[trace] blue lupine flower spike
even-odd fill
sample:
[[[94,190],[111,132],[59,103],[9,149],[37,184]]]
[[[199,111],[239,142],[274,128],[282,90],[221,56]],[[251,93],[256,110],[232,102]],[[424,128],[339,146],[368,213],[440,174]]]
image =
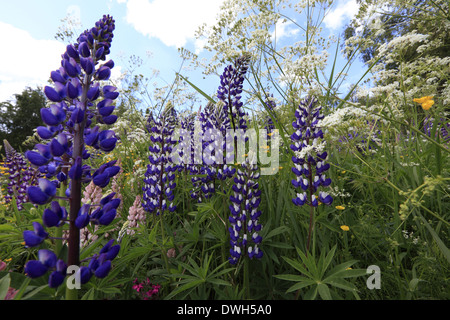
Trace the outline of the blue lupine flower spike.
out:
[[[115,161],[108,162],[95,169],[85,163],[90,157],[87,147],[105,152],[113,151],[118,141],[114,131],[104,128],[116,122],[114,99],[118,98],[117,88],[108,84],[102,86],[102,82],[110,78],[114,62],[106,59],[110,51],[116,21],[110,16],[105,14],[92,28],[85,31],[78,37],[76,43],[67,45],[66,50],[62,56],[61,67],[49,73],[54,85],[44,87],[44,94],[50,102],[49,106],[41,109],[40,114],[44,125],[37,128],[37,133],[43,141],[24,154],[30,163],[45,177],[40,177],[34,185],[28,185],[26,193],[28,200],[36,205],[51,204],[44,210],[42,218],[44,226],[36,222],[32,223],[34,230],[25,230],[23,236],[27,247],[37,247],[48,238],[48,233],[44,228],[60,227],[69,222],[68,251],[68,262],[51,258],[54,254],[48,249],[39,251],[40,261],[28,261],[25,270],[30,277],[38,277],[50,270],[49,287],[56,288],[64,282],[67,265],[80,265],[80,230],[89,224],[110,225],[116,217],[120,199],[113,199],[113,194],[102,199],[100,203],[83,205],[81,197],[83,184],[91,182],[102,188],[106,187],[114,176],[119,173],[120,167],[115,165]],[[96,269],[80,266],[81,283],[87,283],[93,274],[103,279],[111,268],[111,262],[120,250],[118,245],[111,248],[112,252],[104,253],[94,259],[96,263]],[[68,210],[60,202],[62,197],[57,197],[57,189],[63,186],[69,187],[65,192],[70,206]]]
[[[292,142],[291,147],[295,154],[292,158],[294,165],[291,170],[295,175],[295,179],[292,180],[292,184],[296,190],[296,197],[292,200],[295,205],[300,206],[305,204],[315,207],[319,206],[319,201],[327,205],[331,205],[333,198],[326,192],[321,190],[331,184],[331,179],[326,177],[325,173],[331,166],[326,162],[328,154],[324,151],[323,132],[318,126],[319,120],[323,119],[321,112],[321,106],[317,106],[317,100],[313,97],[308,97],[301,102],[295,113],[295,120],[292,124],[295,132],[291,135]]]

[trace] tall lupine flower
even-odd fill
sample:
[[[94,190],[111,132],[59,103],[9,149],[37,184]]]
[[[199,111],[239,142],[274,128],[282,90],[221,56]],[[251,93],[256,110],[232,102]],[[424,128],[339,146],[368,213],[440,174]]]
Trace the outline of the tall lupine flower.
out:
[[[171,155],[173,148],[177,141],[173,136],[176,124],[176,114],[174,108],[170,106],[161,113],[159,117],[155,119],[151,113],[148,122],[148,130],[151,136],[152,145],[149,146],[150,153],[149,158],[150,163],[145,174],[143,190],[143,206],[146,211],[158,215],[162,214],[167,210],[172,212],[177,208],[173,203],[174,195],[173,191],[176,187],[175,178],[175,172],[178,168],[172,161]]]
[[[34,168],[29,166],[21,154],[16,151],[5,139],[4,141],[6,156],[5,164],[8,169],[8,174],[9,181],[7,188],[8,193],[5,197],[5,202],[8,203],[11,201],[13,196],[15,197],[18,211],[22,210],[23,208],[22,204],[29,201],[26,192],[27,186],[37,185],[37,179],[40,175],[39,171]]]
[[[230,128],[236,131],[240,129],[245,131],[247,127],[246,113],[243,107],[243,103],[241,100],[243,89],[243,84],[245,79],[245,75],[248,70],[251,56],[249,54],[245,54],[235,59],[233,64],[226,67],[223,73],[220,77],[220,85],[218,89],[217,96],[220,101],[223,102],[223,111],[230,120]],[[234,146],[226,144],[225,146],[226,158],[226,163],[231,163],[236,156],[238,140],[235,132],[234,141]]]
[[[108,85],[101,86],[101,81],[108,80],[115,62],[111,60],[104,62],[110,50],[115,22],[109,15],[105,15],[92,28],[83,32],[75,44],[67,46],[59,69],[51,72],[52,86],[46,86],[43,91],[51,103],[49,107],[41,109],[41,117],[45,125],[37,128],[37,132],[44,142],[35,145],[35,150],[25,153],[28,160],[46,174],[46,178],[38,179],[38,185],[29,187],[26,191],[31,202],[42,206],[51,202],[51,207],[44,211],[43,221],[46,227],[61,227],[63,223],[69,222],[68,253],[67,265],[79,265],[80,239],[80,231],[90,223],[96,225],[109,225],[116,217],[116,210],[120,203],[120,199],[113,199],[114,193],[102,198],[98,204],[82,204],[82,183],[92,182],[100,188],[106,187],[110,181],[120,170],[115,161],[105,163],[95,170],[82,162],[90,157],[85,145],[107,153],[114,149],[117,141],[114,132],[94,124],[111,125],[118,119],[113,113],[115,107],[113,103],[118,96],[115,87]],[[25,267],[27,274],[31,277],[41,276],[49,270],[53,270],[48,282],[51,287],[58,287],[65,279],[65,262],[57,261],[47,248],[39,257],[39,261],[29,260]],[[120,247],[110,242],[91,259],[88,267],[80,266],[81,283],[86,283],[93,274],[101,278],[107,275],[111,267],[111,261],[117,254]],[[34,222],[34,231],[27,230],[23,233],[26,246],[37,246],[50,236],[42,225]],[[57,187],[62,186],[61,182],[66,182],[69,187],[65,193],[70,205],[69,214],[63,205],[53,200],[57,194]],[[64,199],[59,192],[60,200]]]
[[[292,158],[294,165],[291,170],[295,174],[296,178],[291,181],[296,190],[296,197],[292,199],[293,203],[298,206],[306,204],[310,206],[310,226],[307,244],[307,250],[309,250],[309,246],[312,226],[313,208],[319,206],[319,201],[327,205],[331,204],[333,200],[329,194],[321,190],[317,193],[320,188],[329,186],[331,183],[331,179],[325,177],[325,172],[329,169],[330,165],[325,162],[327,159],[327,152],[322,151],[326,143],[319,141],[323,139],[323,131],[318,126],[318,122],[324,117],[320,114],[321,106],[316,106],[317,99],[313,97],[306,97],[300,104],[295,113],[296,120],[292,124],[295,132],[290,136],[292,141],[291,148],[295,154]]]
[[[226,113],[231,116],[231,123],[232,129],[247,129],[247,122],[245,118],[245,113],[241,99],[241,95],[243,91],[243,83],[245,79],[245,75],[249,67],[250,55],[245,54],[236,59],[235,60],[233,65],[228,65],[220,77],[220,85],[217,94],[218,99],[219,99],[225,103],[223,107]]]
[[[333,201],[332,197],[325,192],[320,190],[317,197],[317,190],[321,187],[328,187],[331,183],[331,179],[325,177],[325,172],[329,169],[330,165],[325,162],[327,159],[327,152],[322,151],[326,143],[319,141],[323,139],[323,132],[317,125],[319,120],[324,118],[320,113],[321,106],[316,107],[317,99],[313,97],[309,97],[301,102],[295,113],[296,120],[292,124],[295,131],[291,136],[292,141],[291,148],[296,155],[291,158],[295,166],[291,169],[297,177],[291,181],[295,188],[300,190],[297,195],[293,200],[294,204],[300,206],[307,204],[314,207],[318,207],[318,200],[329,206]]]
[[[263,253],[259,247],[262,238],[258,233],[261,229],[261,224],[257,221],[262,212],[258,208],[261,200],[260,198],[261,192],[256,180],[260,177],[259,169],[256,163],[255,150],[250,150],[249,154],[243,163],[237,169],[232,188],[234,194],[230,196],[231,205],[229,206],[231,213],[229,220],[231,225],[229,228],[231,248],[229,262],[234,265],[237,264],[241,257],[247,255],[250,259],[255,258],[261,259]],[[241,99],[241,94],[243,91],[243,83],[245,79],[245,75],[249,67],[250,55],[243,55],[235,60],[233,65],[227,66],[221,76],[221,84],[218,90],[217,96],[224,103],[223,108],[230,120],[231,128],[235,130],[234,139],[234,147],[229,145],[225,144],[226,157],[227,163],[237,155],[237,143],[245,143],[247,139],[244,138],[237,133],[245,133],[247,129],[247,123],[246,116]]]
[[[224,106],[223,100],[215,104],[208,103],[204,110],[200,111],[197,123],[200,126],[196,130],[202,135],[202,153],[198,155],[193,152],[193,156],[201,156],[201,159],[193,159],[201,163],[196,165],[191,166],[191,174],[196,175],[204,175],[204,177],[193,177],[192,181],[196,191],[191,195],[201,202],[201,194],[206,198],[210,197],[214,194],[216,187],[216,181],[225,180],[232,177],[236,170],[226,164],[227,160],[225,150],[229,150],[231,155],[234,156],[233,152],[233,145],[227,146],[226,136],[230,127],[230,119]],[[193,135],[193,140],[192,150],[194,150],[196,141]]]
[[[132,228],[136,228],[141,225],[144,225],[146,220],[146,215],[141,203],[141,196],[137,195],[133,204],[129,209],[129,213],[127,218],[129,222],[126,232],[129,235],[134,235],[136,231]]]
[[[234,265],[238,262],[241,256],[247,254],[250,259],[254,257],[260,259],[264,253],[258,248],[263,238],[257,233],[261,230],[262,226],[258,221],[261,212],[258,208],[261,200],[260,196],[261,192],[257,181],[260,175],[257,165],[251,164],[248,156],[240,168],[237,169],[237,173],[234,179],[234,184],[232,188],[233,194],[230,198],[232,203],[229,207],[231,212],[229,219],[231,226],[229,227],[230,239],[230,245],[231,245],[229,262]]]
[[[199,203],[202,201],[200,188],[201,178],[197,176],[201,174],[202,167],[200,163],[201,161],[198,154],[195,151],[195,134],[199,128],[196,129],[196,124],[198,124],[196,113],[192,113],[181,120],[181,125],[182,133],[180,136],[178,143],[179,155],[181,162],[178,166],[179,170],[184,170],[186,175],[192,175],[191,180],[193,187],[190,191],[190,195],[192,199],[196,199]],[[189,152],[189,154],[185,156],[184,152]]]

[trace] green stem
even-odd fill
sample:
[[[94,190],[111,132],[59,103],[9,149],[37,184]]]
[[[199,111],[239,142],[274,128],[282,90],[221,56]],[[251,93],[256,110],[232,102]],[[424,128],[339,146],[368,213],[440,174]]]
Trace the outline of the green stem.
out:
[[[245,257],[244,262],[244,281],[245,293],[245,297],[247,300],[250,299],[250,294],[249,275],[249,259]]]
[[[58,255],[62,254],[61,253],[62,247],[62,240],[58,239],[56,240],[55,241],[55,250]],[[59,190],[59,195],[60,197],[64,197],[65,195],[65,190],[67,186],[66,183],[62,183]],[[63,232],[63,228],[62,226],[58,228],[57,228],[55,233],[55,237],[58,238],[62,238]],[[65,201],[60,199],[58,201],[61,207],[65,205]]]
[[[70,289],[67,287],[66,286],[66,290],[65,299],[68,300],[78,300],[78,296],[77,291],[79,289],[73,288],[75,289]]]
[[[165,250],[165,236],[163,220],[162,213],[160,213],[160,214],[161,234],[162,238],[161,252],[164,262],[166,266],[167,273],[170,274],[169,264],[168,261],[167,257],[167,253]],[[172,277],[169,277],[169,281],[171,282],[172,281]]]

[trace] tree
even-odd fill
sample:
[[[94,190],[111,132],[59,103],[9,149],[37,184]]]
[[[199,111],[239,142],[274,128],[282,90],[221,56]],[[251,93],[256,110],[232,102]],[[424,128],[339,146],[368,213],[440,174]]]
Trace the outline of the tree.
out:
[[[7,140],[14,149],[18,150],[22,148],[23,141],[29,136],[33,135],[33,129],[42,124],[40,113],[40,109],[46,106],[46,99],[41,88],[33,89],[28,87],[20,94],[15,94],[15,103],[9,102],[10,101],[0,103],[0,141]]]

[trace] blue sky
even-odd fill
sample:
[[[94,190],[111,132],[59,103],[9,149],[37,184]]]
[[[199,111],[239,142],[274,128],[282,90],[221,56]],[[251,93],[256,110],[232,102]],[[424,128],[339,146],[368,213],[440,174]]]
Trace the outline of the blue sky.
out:
[[[146,52],[152,52],[151,56],[140,71],[145,75],[150,76],[152,68],[160,70],[159,80],[161,84],[172,81],[182,62],[176,48],[182,46],[192,51],[205,52],[200,50],[201,44],[193,35],[197,25],[203,22],[212,24],[218,12],[222,0],[72,0],[22,0],[14,1],[0,0],[0,41],[2,49],[0,53],[0,101],[11,100],[14,93],[20,93],[27,86],[34,88],[38,85],[44,85],[51,71],[59,67],[62,54],[65,50],[65,44],[54,39],[58,29],[62,24],[61,20],[69,13],[80,20],[82,26],[79,31],[89,28],[106,13],[115,17],[116,28],[110,56],[116,63],[115,71],[116,75],[123,71],[128,57],[133,54],[146,59]],[[356,11],[356,0],[339,0],[324,22],[326,32],[340,33],[344,24]],[[218,84],[202,78],[201,70],[197,70],[191,74],[187,74],[194,83],[210,94]],[[362,71],[359,67],[355,75],[355,80]]]

